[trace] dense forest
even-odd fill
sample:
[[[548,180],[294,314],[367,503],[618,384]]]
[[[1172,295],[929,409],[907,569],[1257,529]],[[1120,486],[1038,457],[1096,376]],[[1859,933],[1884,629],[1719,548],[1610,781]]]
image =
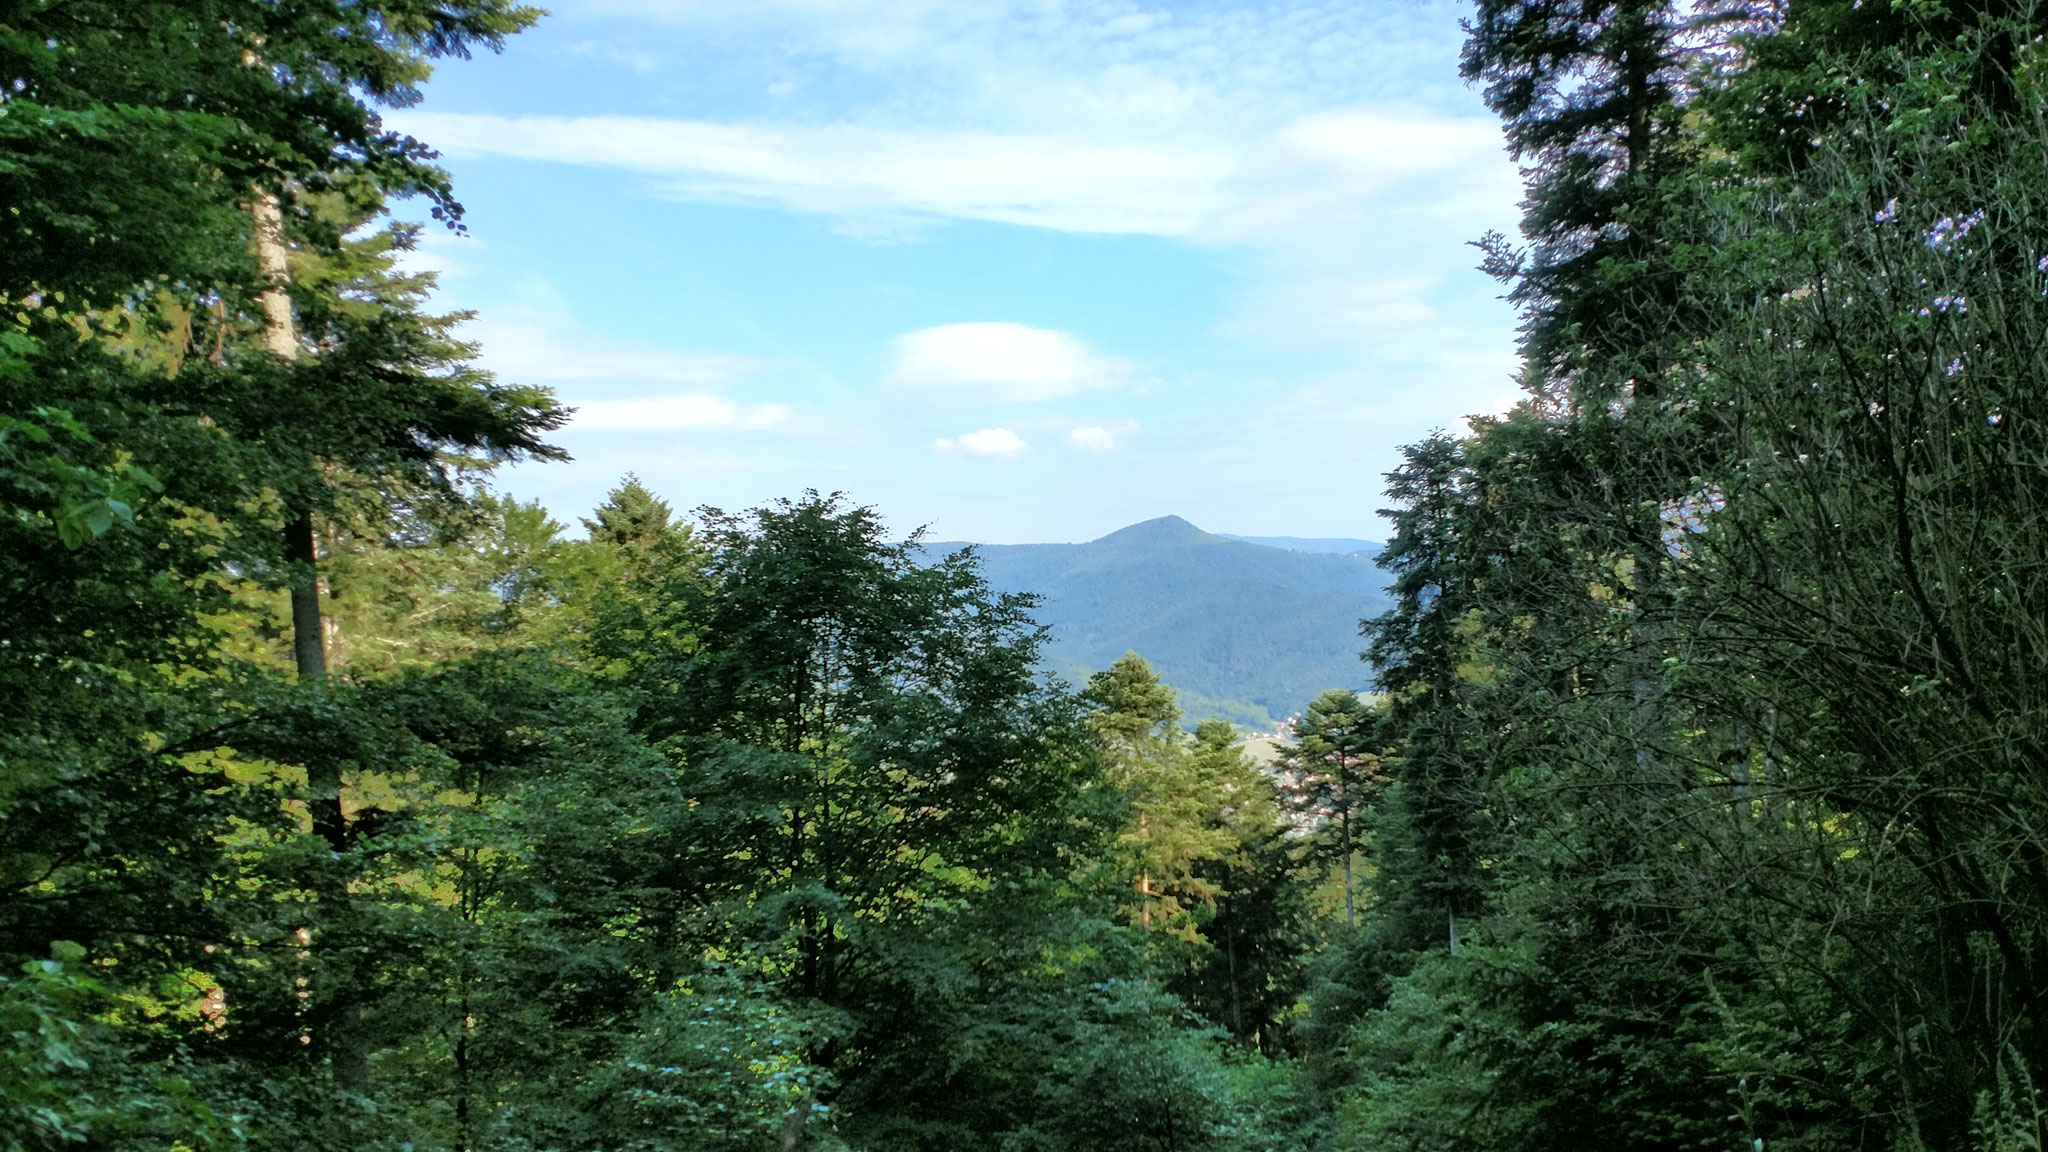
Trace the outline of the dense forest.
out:
[[[14,0],[0,15],[0,1033],[0,1149],[1066,1150],[2041,1149],[2048,1130],[2048,120],[2048,16],[2024,0],[1806,0],[1728,5],[1630,0],[1477,0],[1465,57],[1528,177],[1523,235],[1478,244],[1523,316],[1523,403],[1412,446],[1389,480],[1391,609],[1363,627],[1375,695],[1326,691],[1305,709],[1279,765],[1254,766],[1220,720],[1185,730],[1173,690],[1134,655],[1073,686],[1044,675],[1031,597],[992,592],[971,550],[931,557],[850,498],[805,493],[752,510],[680,513],[628,479],[574,531],[490,486],[494,466],[549,457],[566,413],[547,392],[491,378],[401,258],[421,232],[394,209],[459,228],[463,211],[427,144],[385,130],[375,110],[414,102],[434,63],[497,47],[540,16],[511,0]]]

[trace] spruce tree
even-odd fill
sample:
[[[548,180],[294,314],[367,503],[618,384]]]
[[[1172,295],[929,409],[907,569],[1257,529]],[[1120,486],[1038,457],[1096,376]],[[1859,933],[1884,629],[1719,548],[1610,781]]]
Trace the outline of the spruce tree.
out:
[[[672,508],[643,485],[636,475],[628,473],[617,487],[609,492],[605,502],[595,510],[592,517],[583,519],[582,523],[591,540],[616,546],[646,549],[672,531]]]

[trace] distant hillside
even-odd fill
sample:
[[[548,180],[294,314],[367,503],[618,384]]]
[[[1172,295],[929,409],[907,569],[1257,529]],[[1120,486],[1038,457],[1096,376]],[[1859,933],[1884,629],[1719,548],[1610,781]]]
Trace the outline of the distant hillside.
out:
[[[1090,543],[978,546],[984,572],[997,590],[1038,592],[1045,600],[1038,614],[1053,634],[1048,667],[1077,683],[1128,651],[1138,651],[1179,691],[1191,721],[1216,714],[1242,724],[1264,726],[1301,708],[1318,692],[1333,687],[1365,688],[1369,676],[1359,654],[1358,621],[1384,610],[1384,574],[1370,562],[1374,544],[1359,540],[1360,549],[1294,550],[1210,534],[1175,516],[1127,527]],[[936,555],[956,550],[961,543],[935,542],[925,546]],[[1336,541],[1294,541],[1302,546]]]
[[[1242,536],[1225,533],[1218,533],[1222,538],[1291,551],[1346,555],[1360,553],[1378,554],[1380,543],[1352,538],[1304,538],[1277,536]]]

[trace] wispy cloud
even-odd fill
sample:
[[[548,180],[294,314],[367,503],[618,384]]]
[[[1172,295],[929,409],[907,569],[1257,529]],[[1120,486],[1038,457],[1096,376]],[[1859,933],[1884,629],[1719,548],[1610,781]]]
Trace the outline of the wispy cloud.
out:
[[[400,126],[453,156],[487,155],[627,170],[652,176],[660,192],[683,199],[757,204],[830,217],[864,232],[914,218],[980,220],[1074,232],[1186,236],[1226,206],[1220,196],[1237,160],[1227,149],[1163,143],[1135,146],[1073,134],[1021,134],[841,124],[823,127],[738,124],[616,116],[569,118],[414,112],[392,117]]]
[[[1260,271],[1229,324],[1233,330],[1274,344],[1340,346],[1371,351],[1378,360],[1439,357],[1446,349],[1501,342],[1507,313],[1480,303],[1497,293],[1471,270],[1477,258],[1465,244],[1490,228],[1513,229],[1520,177],[1503,152],[1496,123],[1478,117],[1441,117],[1401,108],[1342,108],[1300,118],[1260,143],[1246,164],[1228,209],[1204,224],[1199,239],[1256,252]]]
[[[1014,458],[1023,454],[1029,446],[1016,432],[1006,428],[996,427],[982,429],[962,434],[956,438],[940,438],[933,442],[933,449],[941,455],[960,455],[1002,458]]]
[[[672,385],[713,388],[729,384],[761,366],[756,359],[717,352],[672,349],[636,344],[579,329],[546,309],[506,305],[490,309],[461,330],[464,338],[480,344],[482,364],[521,382],[552,384],[601,381],[631,386]]]
[[[1283,0],[1241,5],[1162,5],[1133,0],[751,0],[564,0],[552,6],[570,20],[620,18],[669,27],[679,36],[749,45],[763,60],[890,77],[919,97],[977,116],[1009,112],[1029,115],[1035,102],[1050,117],[1070,120],[1076,111],[1120,104],[1133,119],[1179,113],[1196,104],[1210,114],[1255,103],[1287,113],[1310,103],[1455,91],[1460,0],[1391,0],[1372,4],[1335,0]]]
[[[539,85],[496,100],[441,104],[493,115],[397,110],[388,119],[452,156],[517,158],[529,164],[474,166],[489,179],[555,179],[543,164],[607,173],[609,188],[660,200],[738,205],[807,217],[851,236],[932,239],[887,276],[911,285],[940,254],[960,280],[992,245],[1131,262],[1133,286],[1166,249],[1190,291],[1170,294],[1186,315],[1165,315],[1137,289],[1128,304],[1084,292],[1012,310],[1040,284],[987,284],[967,318],[1028,317],[1069,329],[956,325],[919,329],[883,346],[881,411],[867,412],[877,344],[893,333],[964,315],[893,300],[867,324],[747,343],[775,350],[773,363],[576,338],[542,358],[573,403],[688,396],[676,419],[739,419],[746,404],[800,399],[774,437],[703,437],[775,459],[783,488],[860,483],[909,501],[989,499],[1014,518],[1028,505],[1053,503],[1066,474],[1129,473],[1125,496],[1159,485],[1265,516],[1293,506],[1307,476],[1372,488],[1392,443],[1491,402],[1512,370],[1513,320],[1464,244],[1490,227],[1513,227],[1521,189],[1494,122],[1456,75],[1464,0],[1277,0],[1171,5],[1132,0],[550,0],[563,44],[616,45],[661,62],[651,73],[624,61],[570,95]],[[858,458],[810,450],[819,421],[838,415],[857,430]],[[1148,239],[1106,243],[1042,242],[978,224]],[[662,205],[635,208],[637,228],[661,228]],[[814,376],[789,370],[782,357],[819,360]],[[967,457],[1008,457],[1001,467],[965,467]],[[683,224],[734,215],[674,211]],[[1116,421],[1128,413],[1146,422],[1142,438]],[[1010,486],[1029,475],[1035,496],[1022,500]],[[1168,375],[1172,390],[1132,386]],[[612,369],[645,382],[617,388]],[[814,232],[775,224],[778,238]],[[731,415],[702,401],[730,397]]]
[[[393,121],[454,156],[483,155],[625,170],[645,177],[657,195],[707,202],[750,204],[827,218],[850,235],[895,236],[944,221],[985,221],[1074,233],[1148,235],[1252,252],[1255,274],[1237,311],[1236,328],[1273,342],[1355,346],[1416,337],[1438,314],[1447,284],[1470,284],[1471,254],[1463,244],[1489,228],[1512,227],[1520,185],[1492,120],[1392,106],[1358,106],[1312,112],[1255,133],[1172,120],[1143,133],[1111,123],[1081,121],[1056,131],[1002,131],[911,123],[760,124],[618,116],[563,118],[408,112]]]
[[[722,397],[699,394],[677,395],[584,401],[579,404],[571,426],[579,430],[644,431],[690,429],[721,429],[741,431],[768,431],[787,424],[793,411],[787,404],[739,404]]]
[[[507,303],[484,311],[481,318],[462,329],[463,337],[480,345],[479,362],[509,380],[551,386],[574,411],[568,432],[614,432],[691,430],[772,431],[791,427],[797,411],[790,403],[735,401],[722,394],[762,368],[758,360],[724,353],[665,348],[621,340],[578,327],[563,317],[560,309]]]
[[[660,71],[661,61],[651,53],[643,50],[621,48],[613,44],[595,41],[585,41],[568,45],[566,50],[572,55],[596,58],[627,67],[638,73],[646,74]]]
[[[1127,360],[1102,354],[1068,333],[1007,322],[954,323],[917,330],[897,338],[892,345],[892,361],[884,380],[891,389],[949,398],[966,404],[1037,402],[1119,385],[1132,377],[1133,367]]]
[[[845,123],[817,126],[732,123],[622,116],[526,117],[416,111],[393,114],[395,123],[453,156],[484,155],[626,170],[654,177],[657,189],[675,197],[763,205],[855,221],[913,216],[1008,223],[1073,232],[1160,235],[1228,244],[1264,244],[1313,222],[1349,233],[1418,181],[1432,184],[1430,206],[1439,211],[1487,211],[1519,187],[1492,121],[1396,109],[1353,108],[1309,115],[1250,140],[1162,132],[1135,139],[1081,127],[1063,132],[1009,132]]]
[[[720,68],[756,83],[727,85],[693,118],[468,115],[402,111],[391,121],[453,155],[506,156],[635,172],[656,196],[754,205],[822,217],[847,234],[891,239],[948,221],[984,221],[1079,233],[1151,235],[1252,252],[1251,276],[1232,322],[1234,331],[1279,345],[1382,346],[1471,303],[1469,238],[1514,223],[1520,181],[1502,150],[1498,126],[1456,76],[1463,0],[1275,0],[1256,4],[1167,7],[1130,0],[749,0],[563,0],[565,21],[609,34],[631,25],[649,46],[714,45]],[[1505,331],[1505,313],[1483,321],[1489,337]]]
[[[1137,426],[1133,421],[1114,426],[1099,425],[1076,427],[1068,433],[1068,443],[1075,448],[1094,453],[1107,453],[1119,447],[1127,436],[1136,430]]]

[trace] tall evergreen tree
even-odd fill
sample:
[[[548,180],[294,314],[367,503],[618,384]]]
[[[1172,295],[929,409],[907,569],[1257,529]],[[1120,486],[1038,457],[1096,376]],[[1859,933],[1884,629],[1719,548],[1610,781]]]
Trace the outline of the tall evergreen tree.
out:
[[[1356,922],[1355,875],[1356,840],[1361,820],[1371,800],[1378,765],[1384,746],[1380,713],[1350,689],[1335,689],[1319,694],[1292,725],[1295,741],[1283,753],[1283,762],[1292,779],[1305,818],[1334,831],[1334,848],[1341,872],[1345,923]]]
[[[1323,864],[1299,839],[1294,815],[1286,810],[1273,776],[1249,760],[1235,730],[1223,720],[1208,720],[1197,726],[1188,755],[1196,776],[1214,781],[1219,808],[1205,817],[1209,824],[1227,836],[1228,849],[1211,858],[1193,862],[1196,873],[1215,890],[1199,926],[1202,947],[1186,952],[1183,968],[1169,986],[1211,1021],[1254,1049],[1273,1057],[1287,1052],[1293,1042],[1289,1021],[1305,981],[1307,957],[1322,943],[1322,915],[1312,906],[1311,895],[1326,874]]]
[[[1678,294],[1660,182],[1682,166],[1684,97],[1688,78],[1682,38],[1725,18],[1712,6],[1697,11],[1662,0],[1480,0],[1468,28],[1462,67],[1465,77],[1482,85],[1488,104],[1502,117],[1511,155],[1525,165],[1527,190],[1522,227],[1526,251],[1496,233],[1481,241],[1489,271],[1505,281],[1523,316],[1527,386],[1556,400],[1605,407],[1624,379],[1651,394],[1664,367],[1655,349],[1677,320]]]
[[[1111,775],[1130,797],[1133,820],[1123,836],[1135,869],[1136,919],[1142,927],[1172,935],[1191,945],[1200,940],[1200,926],[1221,890],[1203,874],[1202,862],[1224,860],[1237,848],[1237,840],[1221,820],[1234,782],[1229,760],[1200,754],[1179,726],[1181,713],[1174,693],[1141,656],[1130,652],[1090,679],[1081,696],[1091,707],[1090,722],[1107,746]]]
[[[1459,921],[1475,914],[1483,898],[1477,864],[1483,766],[1473,757],[1462,717],[1461,667],[1471,658],[1464,625],[1478,607],[1477,586],[1484,564],[1470,553],[1469,478],[1460,444],[1441,434],[1407,449],[1403,466],[1388,474],[1388,493],[1400,505],[1389,511],[1396,529],[1378,562],[1393,574],[1394,607],[1366,624],[1367,653],[1389,702],[1388,730],[1402,743],[1389,802],[1399,807],[1398,835],[1411,838],[1397,860],[1385,858],[1392,843],[1382,847],[1382,899],[1408,913],[1416,943],[1433,936],[1456,948]]]

